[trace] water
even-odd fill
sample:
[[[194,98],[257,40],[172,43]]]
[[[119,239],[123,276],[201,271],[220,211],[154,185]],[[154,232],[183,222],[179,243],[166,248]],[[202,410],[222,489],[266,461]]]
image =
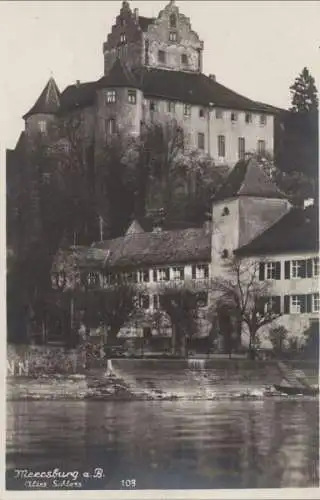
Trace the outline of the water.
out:
[[[134,479],[137,489],[233,488],[306,487],[318,485],[318,401],[269,400],[265,401],[243,401],[215,402],[211,401],[123,402],[75,401],[25,401],[7,402],[7,489],[24,489],[24,480],[13,480],[13,468],[26,468],[35,471],[46,471],[57,467],[65,471],[91,471],[97,467],[103,468],[104,475],[102,479],[82,481],[82,488],[93,489],[118,489],[135,484],[121,481]]]

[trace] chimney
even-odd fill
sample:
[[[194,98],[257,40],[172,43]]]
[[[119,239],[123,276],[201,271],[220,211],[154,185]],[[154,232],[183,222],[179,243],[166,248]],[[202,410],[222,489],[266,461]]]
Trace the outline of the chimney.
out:
[[[80,87],[80,80],[76,80],[76,87]]]
[[[213,81],[216,81],[216,75],[212,74],[209,74],[209,78]]]
[[[139,19],[139,10],[140,9],[136,8],[134,10],[134,16],[136,21],[140,20]]]

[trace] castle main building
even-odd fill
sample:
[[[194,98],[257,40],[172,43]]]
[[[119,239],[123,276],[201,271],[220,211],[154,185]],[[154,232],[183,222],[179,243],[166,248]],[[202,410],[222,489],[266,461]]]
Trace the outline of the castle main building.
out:
[[[97,147],[104,142],[107,136],[119,131],[139,136],[143,123],[171,121],[175,120],[183,128],[187,147],[199,150],[213,158],[216,165],[223,164],[232,166],[248,152],[274,152],[274,118],[275,108],[252,100],[236,93],[217,82],[214,75],[205,76],[202,71],[202,65],[204,45],[197,33],[193,31],[189,20],[172,1],[154,18],[141,17],[137,9],[131,10],[129,2],[123,0],[121,9],[103,46],[104,75],[97,81],[69,85],[61,94],[53,78],[48,83],[35,104],[24,117],[27,138],[38,132],[44,134],[52,122],[75,111],[81,112],[86,139],[93,141]]]

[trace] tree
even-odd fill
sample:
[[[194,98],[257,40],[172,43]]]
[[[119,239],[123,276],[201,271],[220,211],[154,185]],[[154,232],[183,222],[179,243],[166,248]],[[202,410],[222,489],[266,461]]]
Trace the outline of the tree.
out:
[[[292,86],[290,88],[292,99],[292,104],[291,111],[296,112],[304,113],[314,111],[318,109],[318,103],[317,90],[314,79],[307,68],[305,66],[302,71],[296,79]]]
[[[196,321],[197,317],[197,311],[198,305],[197,294],[193,291],[186,287],[172,287],[168,286],[160,293],[160,304],[161,308],[170,318],[172,330],[172,346],[173,354],[179,353],[182,356],[186,356],[186,349],[187,340],[190,339],[197,329],[197,325]]]
[[[83,318],[84,323],[88,326],[97,328],[101,323],[105,326],[107,333],[107,345],[113,345],[121,328],[131,319],[138,308],[137,301],[137,289],[132,285],[123,281],[118,281],[117,283],[111,284],[106,288],[102,290],[90,291],[84,292],[81,298],[82,302]]]
[[[271,327],[268,333],[269,335],[269,339],[272,345],[274,354],[278,357],[280,357],[283,353],[288,335],[288,331],[287,330],[284,326],[281,325],[277,326]]]
[[[249,335],[249,352],[251,357],[255,358],[255,352],[259,339],[258,334],[261,327],[271,323],[280,316],[279,298],[272,297],[270,288],[268,283],[259,280],[259,272],[260,262],[245,259],[233,258],[226,263],[226,276],[213,279],[211,287],[216,294],[216,301],[219,305],[222,303],[226,305],[236,318],[239,318],[239,322],[247,327]]]

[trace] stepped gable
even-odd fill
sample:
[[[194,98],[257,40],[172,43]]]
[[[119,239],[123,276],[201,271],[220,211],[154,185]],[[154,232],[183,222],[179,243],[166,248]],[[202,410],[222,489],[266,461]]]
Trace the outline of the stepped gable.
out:
[[[269,178],[262,168],[254,158],[240,161],[236,164],[223,184],[218,189],[213,198],[213,201],[219,201],[240,196],[247,196],[284,199],[286,198],[285,194],[281,192],[273,180]]]
[[[23,120],[35,114],[55,114],[58,110],[60,106],[60,92],[55,81],[53,77],[51,77],[34,105],[23,117]]]
[[[236,250],[234,253],[239,256],[247,256],[263,254],[298,252],[319,252],[319,210],[317,206],[310,206],[305,209],[297,208],[293,208],[279,220],[268,229],[250,242]]]
[[[199,261],[210,261],[211,253],[211,235],[203,228],[191,228],[187,229],[167,231],[153,232],[128,233],[124,236],[118,238],[92,244],[92,248],[104,250],[109,265],[115,267],[127,267],[161,265]]]

